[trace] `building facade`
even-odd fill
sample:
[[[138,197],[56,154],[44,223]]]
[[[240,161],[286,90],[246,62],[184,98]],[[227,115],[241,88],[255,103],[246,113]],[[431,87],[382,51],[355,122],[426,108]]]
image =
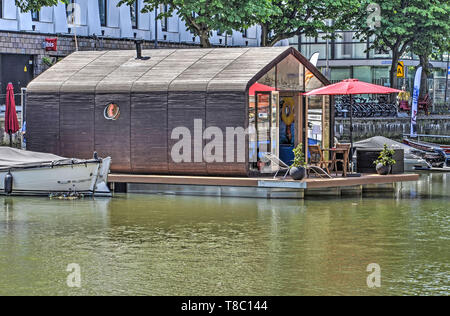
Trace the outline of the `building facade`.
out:
[[[337,33],[338,37],[334,40],[325,40],[326,33],[320,33],[318,37],[296,36],[289,40],[290,45],[298,49],[304,56],[309,57],[316,52],[319,52],[318,68],[329,78],[331,82],[335,82],[349,78],[353,78],[382,85],[389,85],[389,71],[392,60],[392,52],[378,51],[369,48],[371,44],[371,41],[362,42],[356,36],[354,31],[345,31]],[[444,103],[445,85],[448,64],[447,60],[449,56],[442,56],[441,60],[434,60],[430,61],[433,68],[433,72],[429,81],[429,88],[435,104]],[[410,53],[405,53],[401,59],[405,66],[405,78],[400,80],[400,84],[405,85],[408,89],[412,89],[415,72],[415,68],[419,65],[419,57]],[[446,96],[450,96],[449,91]]]
[[[160,47],[190,47],[200,45],[200,40],[187,30],[183,21],[175,13],[172,17],[157,21],[157,32],[155,32],[155,12],[141,13],[145,0],[139,0],[132,7],[125,5],[117,6],[119,0],[73,0],[68,6],[62,3],[52,7],[44,7],[38,12],[31,12],[23,13],[15,4],[15,0],[0,0],[0,94],[5,94],[7,82],[13,82],[17,92],[36,76],[41,73],[58,60],[77,50],[99,50],[134,49],[136,39],[144,41],[143,48],[149,48],[154,46],[155,34],[157,34]],[[236,31],[226,36],[217,32],[212,32],[211,43],[216,46],[259,46],[260,31],[257,26],[250,28],[244,33]],[[57,39],[55,51],[46,49],[46,40]],[[167,9],[167,7],[161,6],[158,11]]]

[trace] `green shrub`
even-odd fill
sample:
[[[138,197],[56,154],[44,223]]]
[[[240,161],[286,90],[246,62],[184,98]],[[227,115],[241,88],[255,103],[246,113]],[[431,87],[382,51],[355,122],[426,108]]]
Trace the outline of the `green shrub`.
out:
[[[388,144],[384,144],[384,148],[381,152],[377,160],[373,161],[375,165],[382,164],[383,166],[394,165],[396,164],[396,162],[393,158],[395,152],[393,149],[389,149],[387,145]]]
[[[294,160],[293,163],[291,167],[304,167],[306,166],[305,157],[303,151],[303,145],[301,142],[297,147],[293,149],[294,156]]]

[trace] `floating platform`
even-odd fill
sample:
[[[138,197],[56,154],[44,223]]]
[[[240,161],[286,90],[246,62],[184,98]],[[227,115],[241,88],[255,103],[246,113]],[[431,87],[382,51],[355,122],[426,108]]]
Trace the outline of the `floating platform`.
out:
[[[109,181],[113,190],[120,185],[125,192],[132,193],[184,195],[209,196],[232,197],[266,198],[271,199],[279,198],[302,199],[308,196],[331,196],[358,195],[366,193],[378,193],[395,192],[397,183],[419,181],[419,174],[400,174],[383,176],[377,175],[365,175],[355,178],[335,178],[331,179],[309,178],[302,181],[295,181],[290,179],[256,178],[221,177],[195,176],[136,175],[129,174],[110,174]]]

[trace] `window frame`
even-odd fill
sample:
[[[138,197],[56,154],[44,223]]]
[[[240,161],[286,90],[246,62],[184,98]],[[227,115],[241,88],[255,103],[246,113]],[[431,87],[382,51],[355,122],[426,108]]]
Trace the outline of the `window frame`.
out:
[[[31,12],[31,17],[33,22],[39,22],[40,20],[40,11],[31,11],[30,14]]]
[[[168,32],[168,17],[166,16],[164,16],[162,20],[161,21],[161,28],[163,32]],[[168,5],[166,4],[162,5],[161,4],[162,8],[160,9],[165,15],[168,12]]]
[[[131,6],[130,4],[130,17],[131,21],[132,29],[139,29],[139,1],[135,1]],[[133,22],[133,10],[134,8],[135,16],[135,22]]]
[[[100,23],[101,27],[107,27],[108,23],[108,0],[99,0],[99,11]],[[102,18],[100,2],[102,2],[104,6],[104,24]]]
[[[70,24],[68,18],[69,18],[69,14],[71,13],[73,15],[75,12],[75,8],[73,5],[71,12],[69,13],[68,6],[68,4],[66,4],[66,18],[69,25],[73,25],[74,24],[74,20],[70,21]],[[76,3],[75,0],[72,0],[68,3],[70,4],[74,4]]]

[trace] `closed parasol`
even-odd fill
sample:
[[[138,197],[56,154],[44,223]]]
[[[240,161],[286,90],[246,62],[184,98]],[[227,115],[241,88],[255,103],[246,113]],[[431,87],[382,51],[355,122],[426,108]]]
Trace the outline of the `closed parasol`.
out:
[[[5,132],[9,134],[10,138],[10,146],[12,146],[12,134],[13,134],[19,131],[19,125],[17,115],[15,102],[14,95],[14,90],[13,86],[10,82],[7,87],[6,101],[5,122]]]

